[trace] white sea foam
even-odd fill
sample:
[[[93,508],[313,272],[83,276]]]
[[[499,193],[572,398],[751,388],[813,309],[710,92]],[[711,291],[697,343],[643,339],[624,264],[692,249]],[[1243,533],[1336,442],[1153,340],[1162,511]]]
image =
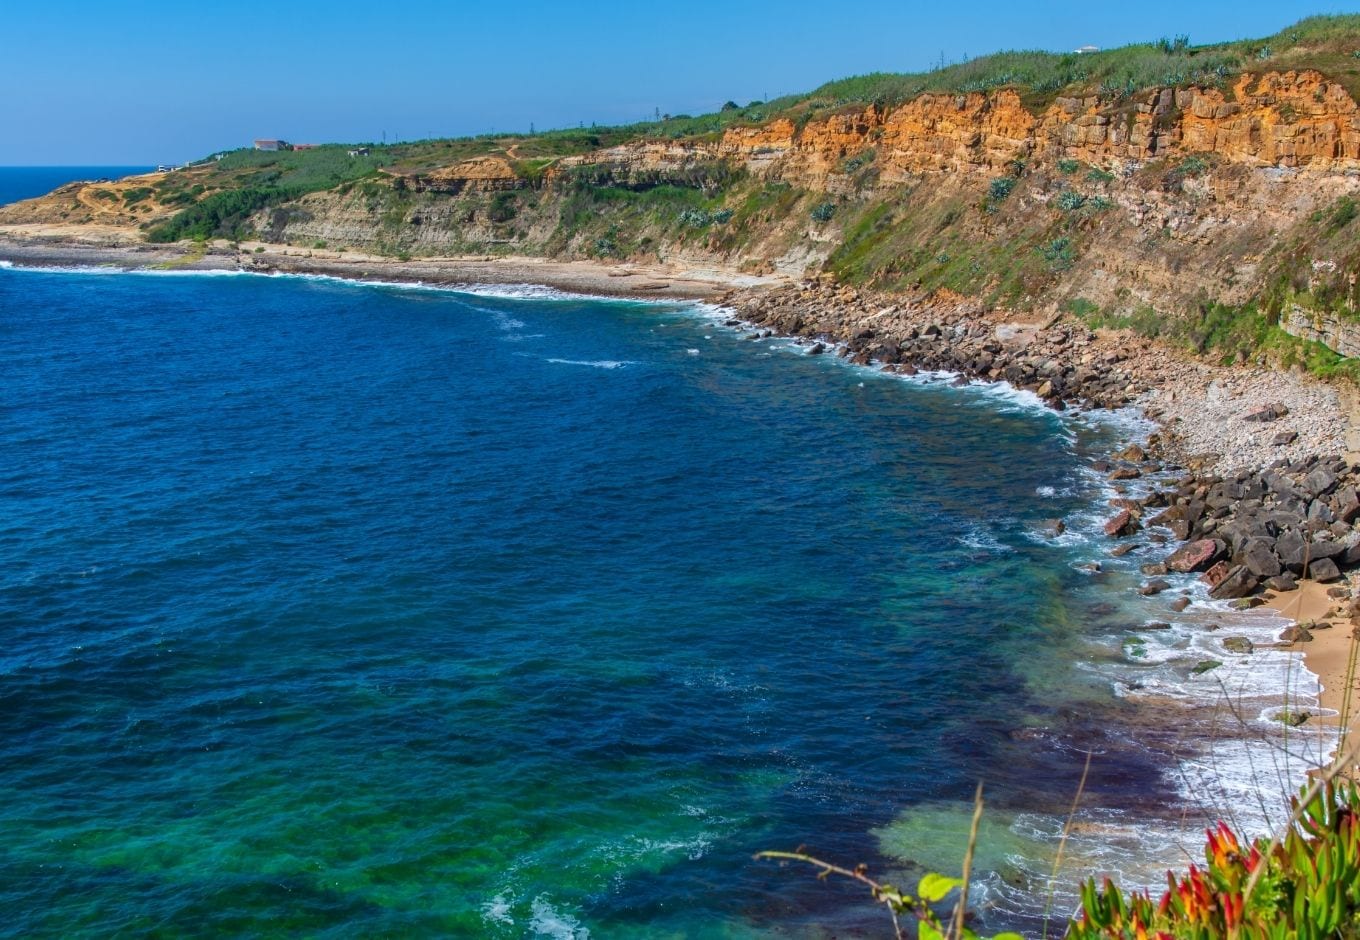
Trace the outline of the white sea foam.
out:
[[[505,893],[501,892],[481,906],[481,910],[484,920],[493,923],[509,926],[513,926],[514,922],[511,899]]]
[[[547,358],[547,362],[556,364],[571,365],[611,370],[623,368],[637,363],[630,361],[604,360],[591,361],[555,358]]]
[[[979,551],[998,553],[1007,553],[1014,550],[1000,540],[990,528],[978,523],[973,523],[967,526],[964,533],[956,537],[956,541],[963,546]]]
[[[539,936],[553,938],[553,940],[588,940],[591,931],[581,925],[577,919],[554,908],[548,895],[542,894],[532,900],[531,909],[530,931]]]
[[[459,284],[429,283],[419,280],[388,280],[351,276],[302,272],[264,271],[240,268],[230,269],[177,269],[132,268],[119,265],[50,265],[28,264],[0,261],[0,266],[26,272],[79,275],[116,275],[200,277],[244,276],[323,282],[359,287],[448,293],[518,300],[588,300],[602,303],[643,304],[657,306],[685,306],[691,302],[669,298],[623,297],[567,291],[539,284],[491,284],[477,283]]]

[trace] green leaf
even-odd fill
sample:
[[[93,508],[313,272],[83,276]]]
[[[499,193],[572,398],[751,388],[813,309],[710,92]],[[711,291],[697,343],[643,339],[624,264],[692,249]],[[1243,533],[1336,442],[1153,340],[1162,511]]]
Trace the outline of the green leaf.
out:
[[[923,920],[918,924],[918,940],[943,940],[941,932],[932,924],[929,921]]]
[[[1026,940],[1023,936],[1017,933],[1009,932],[1004,932],[995,935],[991,940]]]
[[[931,903],[940,901],[953,890],[962,884],[961,879],[950,878],[934,873],[928,873],[922,877],[916,893],[924,900]]]

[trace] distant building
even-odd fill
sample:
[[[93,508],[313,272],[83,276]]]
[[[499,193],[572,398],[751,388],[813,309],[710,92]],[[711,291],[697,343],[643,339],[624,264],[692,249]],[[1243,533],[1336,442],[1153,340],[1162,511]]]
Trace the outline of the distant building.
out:
[[[351,157],[368,156],[370,152],[369,148],[359,148],[355,149],[348,150],[348,155]]]
[[[1101,50],[1098,46],[1090,45],[1085,45],[1074,50],[1076,54],[1088,54],[1098,52]]]
[[[316,149],[319,145],[315,144],[293,144],[290,149],[297,151]]]
[[[258,151],[268,151],[272,152],[293,149],[286,141],[278,139],[256,139],[254,142],[254,149]]]

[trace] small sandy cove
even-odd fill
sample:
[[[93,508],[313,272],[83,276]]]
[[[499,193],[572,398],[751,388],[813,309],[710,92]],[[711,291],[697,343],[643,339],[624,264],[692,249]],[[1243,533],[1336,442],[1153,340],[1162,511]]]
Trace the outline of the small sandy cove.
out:
[[[1337,756],[1343,755],[1360,741],[1353,729],[1354,718],[1360,699],[1354,692],[1360,690],[1360,676],[1355,675],[1360,644],[1353,632],[1358,629],[1355,610],[1349,600],[1328,595],[1329,586],[1316,582],[1301,582],[1298,590],[1274,595],[1267,599],[1267,606],[1305,627],[1312,636],[1311,640],[1293,644],[1290,648],[1302,652],[1307,669],[1319,677],[1322,688],[1319,704],[1321,708],[1336,715],[1309,719],[1323,724],[1342,727],[1345,737],[1338,743]],[[1352,761],[1344,772],[1354,778],[1360,777],[1360,762]]]

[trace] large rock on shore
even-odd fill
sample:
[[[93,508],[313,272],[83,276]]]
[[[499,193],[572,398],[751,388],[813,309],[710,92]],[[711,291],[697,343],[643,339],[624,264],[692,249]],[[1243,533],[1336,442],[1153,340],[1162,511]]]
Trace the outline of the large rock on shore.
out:
[[[1165,563],[1169,570],[1182,573],[1200,571],[1208,568],[1227,552],[1227,545],[1219,539],[1202,539],[1185,544],[1169,556]]]
[[[1245,565],[1257,578],[1268,578],[1281,574],[1283,569],[1280,561],[1272,549],[1270,541],[1263,537],[1250,537],[1234,556],[1234,562]]]
[[[1123,509],[1104,524],[1104,531],[1107,536],[1114,538],[1123,537],[1134,534],[1140,527],[1129,509]]]
[[[1255,591],[1259,584],[1258,579],[1243,565],[1237,565],[1228,570],[1223,577],[1210,591],[1210,596],[1216,599],[1228,599],[1246,597]]]

